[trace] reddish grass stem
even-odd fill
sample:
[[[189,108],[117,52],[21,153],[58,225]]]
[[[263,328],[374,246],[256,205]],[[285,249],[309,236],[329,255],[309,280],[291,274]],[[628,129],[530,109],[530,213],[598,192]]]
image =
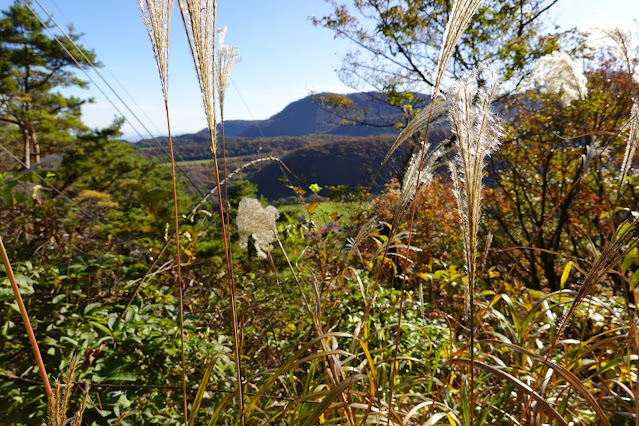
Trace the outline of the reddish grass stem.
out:
[[[43,381],[48,400],[51,400],[53,394],[52,390],[34,332],[16,281],[5,247],[0,235],[0,250],[7,275],[9,280],[17,303],[26,329],[39,370],[40,375]]]
[[[184,421],[188,425],[188,408],[186,382],[186,368],[184,342],[184,335],[183,294],[183,284],[181,270],[179,227],[179,220],[176,178],[174,154],[170,124],[168,101],[165,99],[165,106],[168,134],[172,179],[174,221],[176,244],[176,261],[177,275],[179,294],[179,316],[180,338],[181,356],[182,378],[183,401]]]
[[[234,342],[234,353],[236,370],[237,388],[238,406],[240,414],[240,424],[244,426],[243,399],[243,394],[240,355],[240,346],[235,298],[235,292],[233,278],[233,269],[231,261],[230,244],[230,230],[227,230],[224,211],[222,196],[220,189],[219,169],[216,151],[215,136],[215,129],[209,129],[213,156],[215,182],[218,189],[217,193],[219,214],[221,223],[221,229],[223,237],[223,246],[225,255],[227,274],[227,279],[231,309],[232,325],[232,330]]]

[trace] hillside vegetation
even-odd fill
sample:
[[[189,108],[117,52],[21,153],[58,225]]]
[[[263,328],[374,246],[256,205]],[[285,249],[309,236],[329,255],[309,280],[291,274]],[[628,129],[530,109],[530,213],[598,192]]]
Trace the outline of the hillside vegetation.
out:
[[[596,44],[575,30],[560,32],[545,27],[555,1],[331,1],[328,14],[312,22],[355,41],[360,53],[348,55],[339,74],[348,82],[376,89],[354,95],[321,94],[299,100],[266,121],[227,121],[222,132],[225,91],[240,52],[214,36],[216,1],[177,1],[203,97],[207,128],[199,133],[130,143],[119,141],[121,120],[104,129],[88,130],[81,121],[80,100],[60,94],[59,88],[85,85],[74,74],[77,68],[29,9],[30,2],[13,1],[0,20],[0,425],[378,425],[590,425],[639,426],[639,315],[639,174],[636,167],[639,138],[639,62],[631,31],[615,27],[591,30]],[[168,118],[172,116],[169,82],[169,1],[143,0],[139,3],[157,65]],[[73,32],[63,45],[82,44]]]

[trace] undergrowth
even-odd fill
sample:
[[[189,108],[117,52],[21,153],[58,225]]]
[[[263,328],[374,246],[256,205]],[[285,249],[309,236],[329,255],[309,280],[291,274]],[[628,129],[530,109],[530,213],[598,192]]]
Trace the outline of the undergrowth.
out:
[[[414,116],[398,137],[389,154],[404,142],[416,145],[400,179],[393,179],[380,196],[361,188],[334,188],[331,202],[319,196],[320,186],[289,187],[299,204],[278,210],[255,200],[252,184],[228,185],[242,169],[226,170],[223,124],[224,90],[238,51],[216,41],[215,1],[178,0],[207,114],[214,168],[211,191],[197,198],[181,190],[184,184],[176,173],[123,152],[112,182],[76,172],[93,167],[113,172],[115,161],[102,159],[120,149],[110,134],[83,136],[95,145],[95,159],[72,145],[59,169],[45,175],[45,184],[64,189],[71,203],[38,191],[28,174],[0,174],[3,253],[7,286],[0,289],[1,334],[0,421],[8,423],[87,424],[224,424],[341,425],[639,424],[639,340],[636,308],[639,259],[637,244],[638,177],[633,156],[639,139],[635,60],[619,61],[611,53],[594,55],[585,74],[567,53],[544,58],[535,70],[536,85],[498,100],[500,79],[490,67],[480,65],[452,84],[443,83],[449,59],[480,2],[455,0],[434,79],[434,102]],[[168,45],[171,1],[139,1],[158,66],[170,134]],[[448,140],[430,141],[431,124],[442,121],[452,127]],[[625,33],[608,33],[614,43]]]

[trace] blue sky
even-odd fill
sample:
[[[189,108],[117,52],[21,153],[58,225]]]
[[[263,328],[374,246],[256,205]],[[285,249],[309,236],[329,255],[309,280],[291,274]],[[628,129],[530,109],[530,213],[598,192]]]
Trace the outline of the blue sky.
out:
[[[308,18],[328,13],[330,9],[324,0],[218,0],[218,26],[228,26],[227,43],[240,47],[242,59],[231,75],[232,83],[227,92],[226,119],[265,119],[278,112],[289,103],[316,91],[347,92],[348,88],[340,82],[335,72],[349,48],[347,41],[333,39],[331,31],[312,25]],[[83,33],[82,44],[94,49],[100,62],[106,66],[100,71],[153,134],[166,134],[163,104],[158,77],[145,28],[142,22],[137,0],[38,0],[64,28],[72,23],[77,32]],[[200,97],[178,10],[173,13],[169,89],[172,129],[175,134],[194,132],[205,126]],[[561,0],[551,11],[560,25],[567,27],[608,18],[638,28],[632,19],[639,19],[639,3],[635,0]],[[95,98],[95,102],[84,108],[85,122],[92,127],[107,126],[119,113],[96,88],[73,92],[79,96]],[[123,128],[126,138],[137,140],[136,129],[145,137],[149,134],[131,117],[135,130],[128,124]],[[128,112],[95,73],[90,73],[123,113]],[[0,0],[0,9],[5,9],[13,0]],[[44,17],[43,13],[34,0],[34,8]]]

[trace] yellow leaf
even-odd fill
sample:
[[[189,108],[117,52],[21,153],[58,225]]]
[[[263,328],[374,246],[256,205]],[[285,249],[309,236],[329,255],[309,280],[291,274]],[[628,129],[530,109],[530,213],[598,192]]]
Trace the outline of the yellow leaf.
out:
[[[310,214],[318,207],[318,203],[314,202],[313,202],[306,207],[309,214]]]
[[[565,266],[560,281],[560,288],[563,289],[566,282],[569,276],[571,270],[572,264],[573,263],[569,261]]]

